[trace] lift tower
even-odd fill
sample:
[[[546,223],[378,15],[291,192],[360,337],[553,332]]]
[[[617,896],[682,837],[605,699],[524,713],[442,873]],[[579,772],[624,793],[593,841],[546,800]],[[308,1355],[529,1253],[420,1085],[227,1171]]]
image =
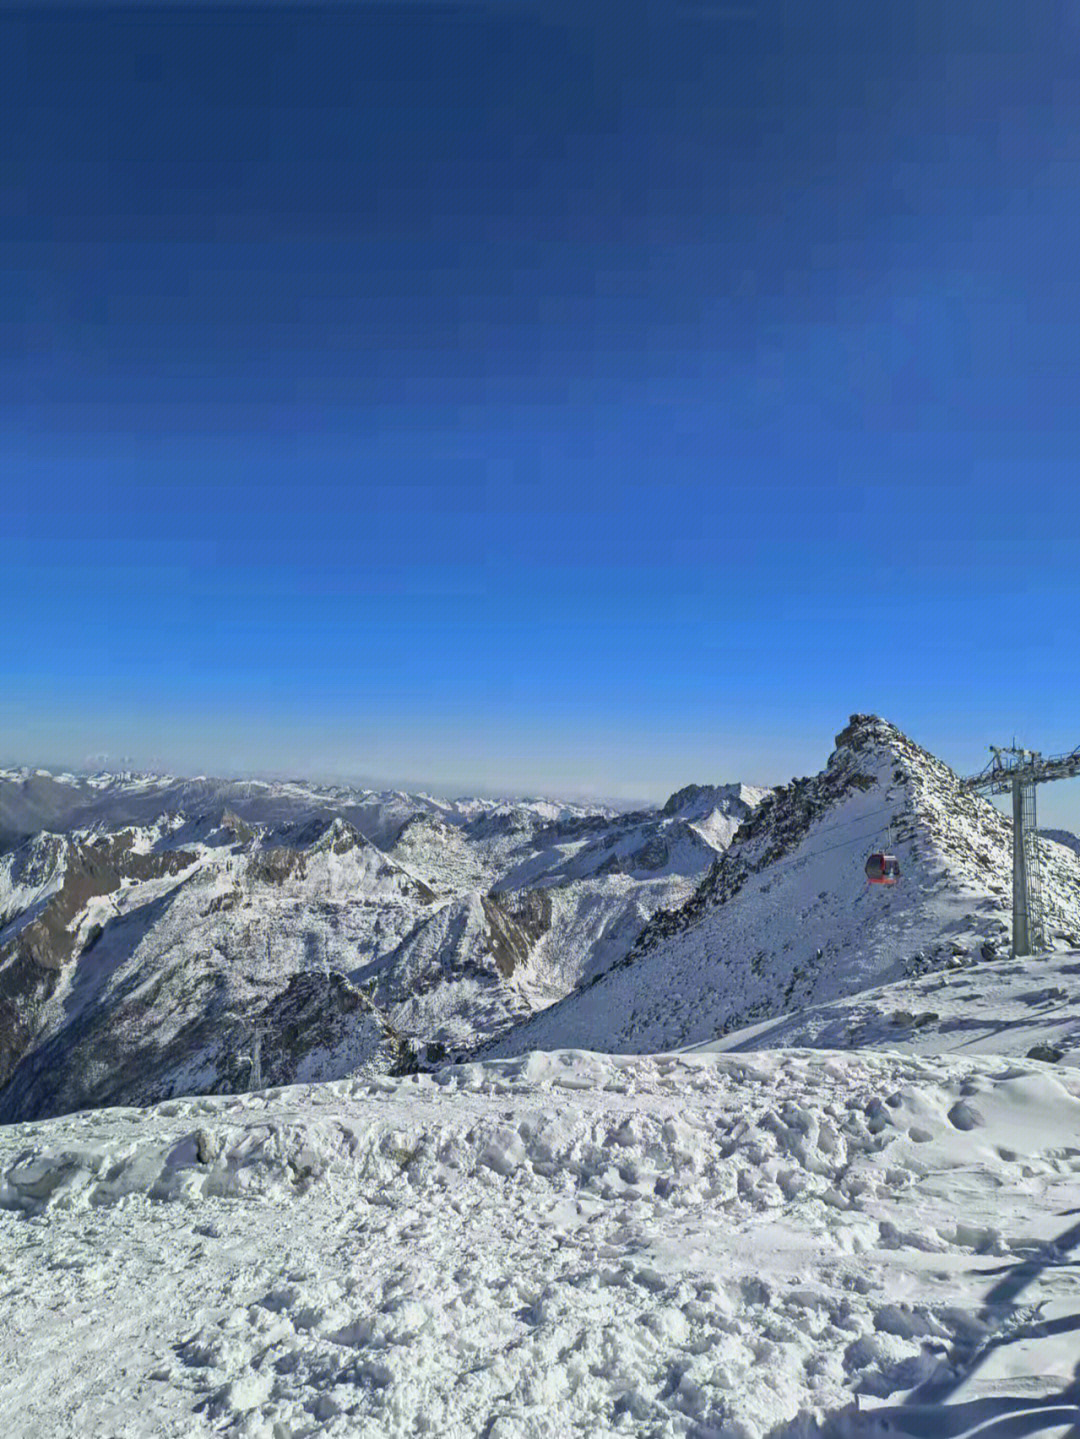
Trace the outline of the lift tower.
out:
[[[1064,755],[1044,758],[1041,753],[1013,746],[1009,747],[990,746],[993,759],[983,772],[960,781],[962,789],[986,795],[1011,792],[1013,813],[1013,956],[1025,956],[1046,947],[1046,941],[1036,826],[1035,784],[1080,775],[1080,748]]]

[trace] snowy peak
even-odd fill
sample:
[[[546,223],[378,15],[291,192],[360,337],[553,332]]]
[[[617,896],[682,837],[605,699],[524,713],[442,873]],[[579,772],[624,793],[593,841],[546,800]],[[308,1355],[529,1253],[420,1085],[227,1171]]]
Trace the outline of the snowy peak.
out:
[[[242,872],[249,883],[283,886],[289,883],[344,899],[407,898],[426,905],[436,898],[431,888],[374,845],[339,815],[330,820],[318,818],[289,833],[289,843],[254,847]]]
[[[835,748],[830,763],[843,752],[849,750],[857,753],[875,747],[916,753],[928,759],[934,759],[929,753],[913,743],[900,729],[880,716],[867,713],[857,713],[850,716],[848,724],[835,738]]]
[[[973,961],[1007,950],[1011,893],[1011,825],[990,803],[962,789],[955,772],[879,716],[854,715],[820,774],[793,780],[763,797],[685,904],[655,912],[628,953],[588,987],[538,1017],[506,1040],[513,1052],[554,1043],[586,1048],[658,1050],[712,1038],[735,1027],[842,997],[957,961]],[[1041,846],[1045,904],[1052,943],[1072,947],[1080,930],[1080,859],[1058,845]],[[868,885],[863,870],[866,855],[885,849],[899,856],[903,879],[892,889]]]
[[[797,779],[770,792],[741,827],[730,850],[721,857],[691,900],[674,916],[658,916],[638,943],[642,953],[675,932],[692,929],[708,911],[733,900],[754,876],[769,872],[771,884],[801,895],[800,875],[807,866],[830,878],[838,900],[847,886],[859,903],[867,899],[860,869],[867,853],[887,849],[899,855],[905,873],[904,894],[950,883],[960,887],[985,884],[992,873],[996,888],[1001,889],[1001,871],[1007,872],[1011,830],[1001,815],[985,801],[961,789],[955,772],[886,721],[874,715],[855,715],[841,733],[822,773]],[[878,897],[889,903],[895,897],[887,893]]]
[[[369,843],[349,821],[340,815],[334,816],[321,812],[304,817],[293,823],[282,826],[263,836],[264,843],[275,847],[314,852],[331,849],[340,854]]]
[[[373,848],[348,821],[340,816],[335,816],[323,830],[322,834],[310,844],[311,852],[330,851],[339,856],[362,846]]]
[[[0,857],[0,943],[3,939],[6,927],[24,916],[33,907],[43,901],[62,884],[70,843],[66,837],[45,832],[35,836],[16,849]]]
[[[672,794],[661,809],[660,813],[665,816],[680,816],[688,820],[701,819],[717,811],[726,814],[744,816],[759,803],[769,791],[765,788],[737,783],[719,786],[696,784],[688,785]]]

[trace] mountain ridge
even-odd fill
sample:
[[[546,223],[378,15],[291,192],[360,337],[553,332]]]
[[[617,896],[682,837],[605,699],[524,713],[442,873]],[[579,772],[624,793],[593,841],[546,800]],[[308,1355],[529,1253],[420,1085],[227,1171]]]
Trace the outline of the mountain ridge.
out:
[[[823,771],[776,788],[755,808],[682,906],[656,911],[626,954],[584,988],[484,1049],[484,1054],[520,1054],[529,1046],[662,1050],[706,1040],[728,1030],[945,964],[950,957],[987,958],[1008,947],[1012,824],[987,801],[962,789],[950,768],[879,716],[855,714],[839,734]],[[1080,861],[1061,846],[1042,844],[1051,941],[1074,946],[1080,933]],[[866,853],[887,848],[898,854],[905,875],[894,889],[868,888],[861,869]]]

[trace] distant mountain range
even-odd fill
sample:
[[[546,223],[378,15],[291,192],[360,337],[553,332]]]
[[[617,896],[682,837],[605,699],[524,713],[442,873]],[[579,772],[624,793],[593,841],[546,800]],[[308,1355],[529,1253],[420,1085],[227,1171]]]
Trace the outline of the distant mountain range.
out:
[[[856,714],[820,773],[771,791],[740,784],[686,786],[659,809],[628,812],[543,801],[460,799],[270,782],[0,770],[0,1121],[30,1119],[81,1108],[438,1065],[475,1054],[505,1055],[563,1047],[644,1052],[715,1040],[737,1030],[939,970],[980,964],[1008,953],[1011,825],[989,802],[961,790],[953,772],[882,719]],[[1080,946],[1080,855],[1056,830],[1041,843],[1050,941],[1058,949]],[[895,888],[868,887],[862,868],[868,852],[888,848],[899,856],[903,874]]]
[[[26,1118],[93,1105],[145,1102],[178,1094],[247,1088],[254,1073],[266,1084],[339,1077],[363,1070],[408,1067],[433,1056],[463,1053],[562,996],[627,951],[654,910],[685,899],[765,791],[739,786],[689,786],[661,810],[626,813],[544,801],[439,800],[428,796],[270,783],[0,771],[0,822],[11,846],[0,858],[0,1119]]]

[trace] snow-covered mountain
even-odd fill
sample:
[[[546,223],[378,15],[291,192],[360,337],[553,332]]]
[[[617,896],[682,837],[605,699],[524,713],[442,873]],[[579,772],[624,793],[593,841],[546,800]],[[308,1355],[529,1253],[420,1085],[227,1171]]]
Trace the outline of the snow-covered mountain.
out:
[[[536,826],[574,817],[615,814],[614,810],[539,799],[507,800],[470,797],[450,800],[399,791],[375,791],[339,785],[318,785],[299,780],[276,781],[132,774],[77,775],[24,768],[0,770],[0,854],[42,831],[66,832],[91,826],[109,830],[154,823],[163,813],[178,813],[191,816],[219,815],[228,808],[248,823],[271,827],[318,816],[345,818],[357,831],[383,848],[391,847],[406,824],[416,815],[429,814],[451,825],[464,825],[492,817],[496,823],[517,817]]]
[[[172,841],[189,826],[170,823],[151,830],[53,837],[59,854],[44,894],[0,932],[0,1114],[11,1117],[239,1082],[238,1065],[250,1051],[255,1026],[272,1027],[277,1042],[267,1045],[263,1074],[291,1079],[301,1058],[294,1029],[284,1025],[280,1007],[294,977],[310,972],[330,986],[331,961],[345,952],[355,968],[356,955],[395,941],[433,897],[431,891],[338,818],[299,838],[297,845],[256,845],[244,827],[220,826],[190,848],[176,848]],[[345,1059],[324,1061],[332,1072],[348,1071],[376,1053],[385,1036],[357,999],[360,1021],[339,1026]],[[49,848],[37,839],[0,861],[25,880],[23,857]]]
[[[856,715],[840,736],[823,772],[776,789],[756,807],[684,905],[656,912],[629,951],[568,998],[498,1040],[487,1052],[505,1054],[561,1046],[634,1052],[659,1051],[710,1039],[740,1025],[855,993],[943,965],[950,957],[977,960],[1007,953],[1011,902],[1011,823],[984,799],[963,791],[951,769],[876,716]],[[1049,938],[1059,948],[1077,945],[1080,932],[1080,858],[1059,844],[1043,842],[1041,855]],[[895,887],[868,886],[862,869],[868,853],[889,848],[900,858],[904,877]]]
[[[337,794],[302,787],[96,778],[90,783],[61,778],[48,793],[77,791],[80,828],[36,835],[0,857],[0,1119],[17,1119],[93,1105],[152,1101],[175,1094],[247,1088],[257,1071],[265,1082],[338,1077],[465,1050],[508,1029],[628,950],[655,909],[684,899],[764,791],[741,786],[689,788],[660,811],[621,813],[539,801],[438,801],[426,796]],[[143,821],[115,828],[115,817],[135,810]]]
[[[989,803],[962,790],[950,769],[876,716],[854,716],[821,773],[771,791],[740,785],[685,787],[658,810],[623,813],[535,801],[445,801],[406,795],[195,781],[55,781],[81,795],[83,827],[36,835],[0,857],[0,1119],[28,1118],[89,1105],[157,1101],[175,1094],[243,1090],[255,1073],[273,1084],[406,1068],[477,1053],[507,1054],[564,1047],[643,1052],[714,1040],[730,1031],[960,964],[980,964],[1008,952],[1011,823]],[[1061,949],[1080,936],[1080,856],[1046,838],[1041,845],[1049,937]],[[868,887],[862,870],[867,853],[885,847],[899,854],[904,874],[895,888]],[[140,805],[142,821],[116,828],[114,815]]]

